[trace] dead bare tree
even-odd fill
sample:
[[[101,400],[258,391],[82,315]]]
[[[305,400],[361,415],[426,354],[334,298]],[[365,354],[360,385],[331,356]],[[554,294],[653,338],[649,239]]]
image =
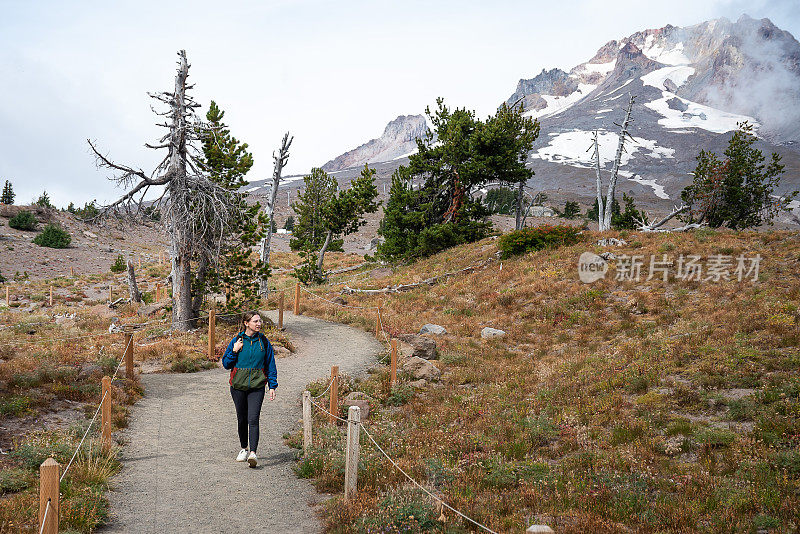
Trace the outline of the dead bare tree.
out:
[[[128,260],[127,265],[127,273],[129,292],[131,302],[141,303],[142,301],[141,297],[136,281],[134,267],[132,260]]]
[[[676,216],[690,209],[685,203],[680,206],[675,206],[671,212],[657,222],[649,223],[645,220],[637,219],[638,224],[639,222],[638,230],[646,232],[680,232],[698,228],[705,226],[702,220],[695,223],[690,223],[680,227],[670,228],[662,228],[662,226]]]
[[[185,331],[193,328],[196,315],[192,306],[192,281],[191,258],[198,253],[215,259],[221,243],[208,236],[222,236],[235,220],[235,208],[230,192],[212,181],[200,169],[201,152],[196,145],[210,129],[195,116],[194,110],[200,106],[186,92],[194,86],[187,84],[189,65],[184,50],[178,52],[178,65],[173,92],[148,93],[151,97],[168,106],[165,112],[152,111],[168,119],[158,125],[169,130],[157,143],[144,145],[153,149],[166,149],[167,154],[149,175],[139,169],[115,163],[99,151],[95,143],[89,140],[98,167],[110,169],[113,173],[112,180],[129,191],[116,201],[101,210],[101,217],[114,213],[123,213],[132,218],[141,218],[143,211],[143,201],[150,188],[163,186],[163,192],[153,204],[153,208],[159,209],[170,241],[169,248],[173,300],[172,319],[174,329]]]
[[[289,149],[293,140],[287,131],[282,140],[281,146],[277,154],[273,153],[274,167],[273,177],[269,200],[267,206],[267,211],[269,220],[267,232],[266,236],[263,242],[261,253],[261,260],[263,264],[269,265],[272,231],[275,207],[278,189],[281,179],[283,169],[288,161],[289,155]],[[262,279],[260,285],[260,291],[263,297],[267,298],[269,294],[268,284],[266,279]]]
[[[621,125],[614,123],[620,127],[619,141],[611,177],[608,186],[605,201],[602,197],[602,183],[600,171],[601,166],[600,162],[599,145],[599,141],[597,131],[593,133],[593,144],[596,167],[597,195],[598,211],[598,231],[605,231],[610,229],[613,204],[618,176],[622,155],[625,150],[624,145],[627,138],[634,140],[628,131],[629,124],[632,122],[631,113],[635,99],[635,95],[629,95],[629,101],[624,120]]]

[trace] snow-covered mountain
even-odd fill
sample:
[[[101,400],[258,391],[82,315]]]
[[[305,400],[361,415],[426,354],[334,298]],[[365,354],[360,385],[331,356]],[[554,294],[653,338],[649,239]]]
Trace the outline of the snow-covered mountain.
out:
[[[347,168],[360,167],[367,163],[385,162],[401,158],[417,150],[416,139],[424,137],[428,130],[424,115],[402,115],[388,123],[381,137],[374,139],[327,162],[321,168],[327,172],[337,171]]]
[[[782,157],[786,170],[778,193],[800,189],[800,92],[800,42],[767,19],[755,20],[745,15],[735,22],[723,18],[685,27],[670,26],[646,30],[606,43],[587,61],[567,71],[557,68],[545,70],[531,79],[521,79],[506,103],[523,105],[527,114],[541,121],[541,133],[529,158],[529,165],[536,173],[529,186],[551,193],[551,200],[575,199],[590,203],[595,195],[595,179],[592,162],[592,132],[598,132],[603,170],[610,171],[617,146],[619,127],[630,94],[635,97],[630,132],[635,140],[627,144],[622,160],[620,192],[632,191],[641,205],[662,208],[678,201],[681,189],[690,182],[700,148],[721,154],[738,122],[746,120],[755,125],[760,149],[766,154],[776,150]],[[417,114],[413,123],[402,117],[389,124],[383,136],[329,162],[325,167],[334,170],[377,162],[387,180],[392,170],[407,160],[400,155],[415,151],[414,137],[425,134],[425,119]]]

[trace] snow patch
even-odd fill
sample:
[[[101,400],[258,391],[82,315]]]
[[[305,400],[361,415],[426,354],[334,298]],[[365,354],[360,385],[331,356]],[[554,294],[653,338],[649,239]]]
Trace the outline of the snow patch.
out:
[[[601,109],[596,111],[596,113],[602,113],[611,112],[614,110],[611,108],[604,108],[606,109]]]
[[[647,57],[662,64],[674,66],[683,65],[689,65],[692,61],[684,54],[684,44],[681,42],[677,43],[672,49],[667,50],[661,45],[654,43],[654,37],[652,34],[647,37],[642,53]]]
[[[551,138],[548,145],[541,148],[530,156],[536,158],[557,163],[562,163],[580,167],[590,168],[594,165],[593,131],[573,130],[567,132],[551,134]],[[626,144],[626,152],[622,153],[621,163],[624,167],[637,153],[656,159],[674,158],[674,149],[658,146],[655,140],[650,140],[639,137],[634,137],[634,142]],[[598,134],[601,167],[611,166],[615,157],[618,143],[618,134],[600,130]]]
[[[524,116],[535,118],[541,118],[555,115],[564,111],[572,106],[594,90],[597,86],[589,84],[579,84],[576,91],[564,97],[559,96],[543,95],[540,96],[548,103],[545,107],[539,110],[534,110],[524,113]]]
[[[611,62],[605,63],[586,63],[581,65],[576,68],[576,71],[583,73],[597,73],[605,75],[612,71],[616,64],[616,60],[612,60]]]
[[[640,77],[644,85],[651,86],[663,91],[665,87],[664,84],[666,80],[671,80],[679,89],[695,72],[695,68],[687,66],[673,66],[661,68]]]
[[[745,120],[757,127],[759,123],[752,117],[725,112],[721,110],[700,104],[678,97],[667,91],[662,91],[662,98],[653,101],[644,105],[665,117],[658,120],[658,124],[666,128],[698,128],[717,133],[725,133],[737,129],[737,123]],[[683,112],[669,107],[668,100],[677,98],[689,107]]]
[[[655,179],[646,179],[636,174],[620,169],[619,171],[619,175],[627,179],[648,187],[652,188],[654,195],[662,199],[670,200],[670,198],[663,186],[657,183]]]

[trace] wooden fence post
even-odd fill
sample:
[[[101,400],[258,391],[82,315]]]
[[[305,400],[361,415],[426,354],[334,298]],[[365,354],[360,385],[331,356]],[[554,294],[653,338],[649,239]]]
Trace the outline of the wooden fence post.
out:
[[[397,339],[391,339],[391,349],[390,372],[390,389],[395,385],[397,378]]]
[[[109,287],[109,302],[113,302],[113,285],[110,284]]]
[[[126,369],[126,378],[133,381],[134,375],[134,370],[133,355],[134,351],[133,342],[133,333],[125,333],[125,350],[124,354]]]
[[[101,430],[103,449],[108,450],[111,445],[111,398],[110,396],[111,378],[105,375],[102,379],[102,386],[101,397],[102,401],[101,416]]]
[[[6,286],[5,290],[6,304],[7,307],[10,307],[10,301],[9,290],[9,286]]]
[[[215,308],[211,307],[209,310],[208,335],[208,356],[209,360],[213,360],[215,357],[215,349],[216,345],[215,332]]]
[[[161,298],[161,283],[157,283],[156,286],[156,302],[160,302]]]
[[[338,382],[339,366],[332,366],[331,371],[330,403],[330,414],[329,419],[331,423],[336,423],[334,416],[338,416]]]
[[[295,287],[294,310],[294,314],[296,315],[300,315],[300,282],[297,282]]]
[[[382,327],[382,301],[379,301],[377,309],[376,318],[376,325],[375,334],[376,338],[380,338]]]
[[[305,456],[312,445],[313,434],[311,396],[310,391],[304,391],[302,396],[303,422],[303,452]]]
[[[345,464],[345,482],[344,487],[345,499],[349,499],[355,495],[357,490],[357,476],[359,457],[360,412],[359,406],[350,406],[348,412],[348,423],[346,453]]]
[[[52,307],[53,305],[53,288],[51,284],[49,287],[49,306]]]
[[[140,271],[141,271],[141,254],[140,252],[137,256],[138,260],[137,265],[137,270]]]
[[[38,523],[39,527],[39,532],[46,534],[58,534],[60,508],[59,504],[60,466],[58,462],[52,458],[47,458],[40,466],[40,495]]]
[[[282,291],[279,297],[278,325],[278,330],[283,330],[283,319],[285,300],[285,292]]]
[[[72,266],[70,266],[70,275],[73,276],[74,276],[74,267]]]

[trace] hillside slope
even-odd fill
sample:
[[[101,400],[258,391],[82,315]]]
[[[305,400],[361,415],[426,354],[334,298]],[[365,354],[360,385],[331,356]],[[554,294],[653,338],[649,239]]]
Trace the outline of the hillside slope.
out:
[[[400,466],[458,510],[499,532],[520,532],[533,523],[547,523],[558,532],[620,531],[681,532],[785,531],[796,528],[800,475],[800,358],[798,321],[800,238],[796,233],[774,232],[764,234],[702,231],[684,235],[614,234],[630,244],[608,249],[596,245],[599,234],[585,233],[580,244],[528,254],[447,279],[444,283],[398,294],[344,296],[347,306],[374,306],[382,298],[386,330],[392,335],[417,332],[428,321],[446,327],[448,334],[433,337],[438,345],[442,379],[413,392],[406,377],[392,392],[386,389],[387,372],[378,368],[370,381],[350,385],[372,395],[370,431]],[[329,529],[378,527],[463,532],[467,525],[447,511],[442,518],[429,499],[409,489],[401,476],[367,443],[356,502],[338,500],[327,507]],[[758,276],[716,281],[675,280],[676,265],[666,283],[659,274],[647,281],[651,255],[675,260],[699,254],[704,270],[717,255],[760,259]],[[497,243],[491,239],[453,249],[372,280],[347,283],[351,286],[375,288],[417,281],[494,257]],[[327,492],[341,487],[335,434],[324,431],[324,444],[299,466]],[[374,328],[375,314],[304,297],[304,313]],[[577,258],[583,251],[615,253],[607,278],[589,285],[577,277]],[[615,280],[613,274],[626,254],[644,257],[641,280]],[[506,330],[506,336],[484,341],[479,334],[485,325]],[[328,299],[337,296],[341,282],[317,290]]]

